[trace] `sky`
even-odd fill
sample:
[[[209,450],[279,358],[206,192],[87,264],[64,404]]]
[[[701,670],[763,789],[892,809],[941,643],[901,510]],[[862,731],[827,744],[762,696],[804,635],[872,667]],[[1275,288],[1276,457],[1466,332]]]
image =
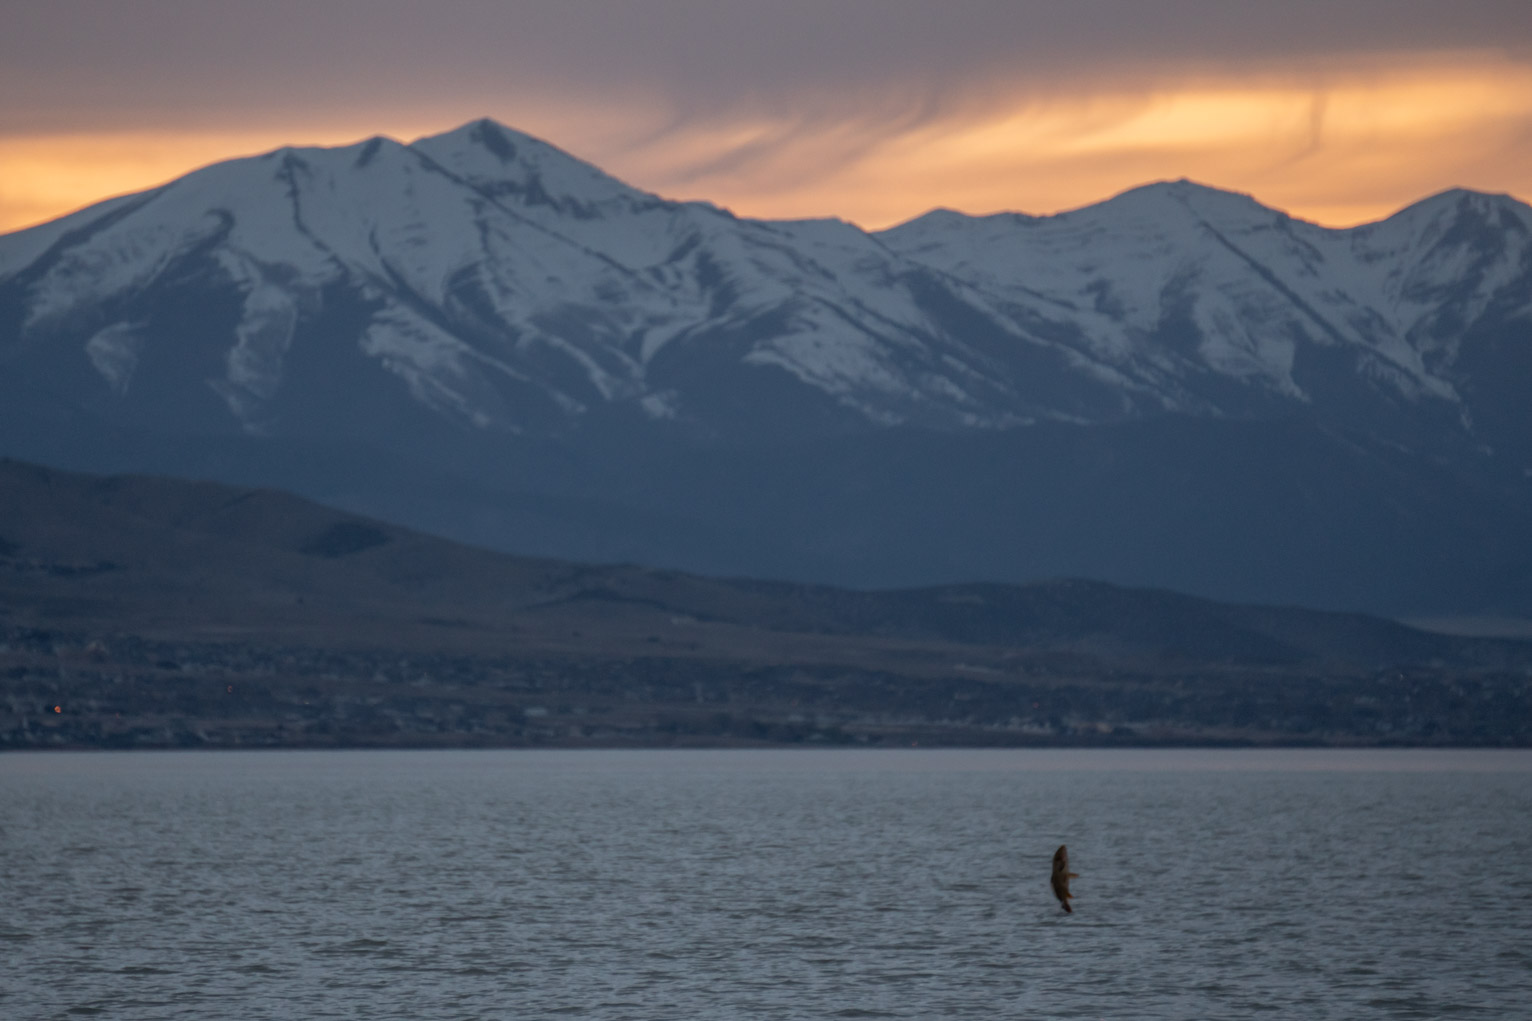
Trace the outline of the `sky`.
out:
[[[1183,177],[1245,193],[1296,216],[1337,227],[1370,221],[1451,186],[1532,197],[1532,19],[1523,0],[937,0],[262,0],[7,0],[0,46],[0,231],[20,229],[114,195],[153,186],[211,162],[293,144],[346,144],[380,133],[406,142],[485,115],[549,141],[636,186],[674,199],[706,199],[750,217],[837,216],[876,230],[941,206],[978,214],[1007,210],[1044,214],[1086,205],[1145,182]]]

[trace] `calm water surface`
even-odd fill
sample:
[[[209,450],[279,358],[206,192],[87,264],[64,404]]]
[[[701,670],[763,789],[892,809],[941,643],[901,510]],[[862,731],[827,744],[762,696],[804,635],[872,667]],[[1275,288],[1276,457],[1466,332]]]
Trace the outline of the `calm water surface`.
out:
[[[1524,1018],[1532,1015],[1532,752],[734,752],[469,752],[13,754],[0,757],[0,1017],[29,1018],[626,1018]],[[1076,913],[1066,917],[1048,894],[1049,857],[1060,842],[1070,845]]]

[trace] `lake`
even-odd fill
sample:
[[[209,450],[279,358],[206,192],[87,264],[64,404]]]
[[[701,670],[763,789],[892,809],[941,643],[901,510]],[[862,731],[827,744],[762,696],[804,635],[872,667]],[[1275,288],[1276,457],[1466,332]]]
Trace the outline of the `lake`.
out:
[[[762,751],[26,753],[0,757],[0,1017],[23,1019],[102,1015],[115,1019],[218,1018],[870,1018],[1524,1018],[1532,1003],[1532,751]],[[1060,843],[1070,847],[1075,914],[1064,915],[1048,889],[1050,857]]]

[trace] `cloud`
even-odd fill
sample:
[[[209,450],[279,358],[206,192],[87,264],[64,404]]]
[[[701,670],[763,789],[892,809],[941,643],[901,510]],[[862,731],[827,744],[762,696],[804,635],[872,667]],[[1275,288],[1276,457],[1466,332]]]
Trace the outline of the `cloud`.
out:
[[[1282,5],[1229,4],[1224,0],[947,0],[778,0],[771,4],[698,0],[439,0],[270,0],[260,5],[219,5],[190,0],[12,0],[0,51],[0,230],[34,222],[107,195],[150,186],[212,160],[293,143],[343,143],[380,132],[405,140],[486,114],[545,138],[651,191],[719,202],[751,216],[837,215],[876,227],[938,206],[1047,212],[1085,203],[1150,179],[1191,176],[1330,223],[1356,222],[1453,184],[1531,195],[1532,23],[1519,1],[1292,0]]]
[[[965,98],[992,88],[1071,92],[1105,80],[1134,88],[1186,73],[1237,70],[1260,62],[1289,67],[1362,55],[1519,49],[1524,58],[1532,44],[1532,23],[1521,0],[1288,0],[1281,4],[1230,3],[1226,0],[785,0],[518,0],[267,0],[260,4],[213,4],[197,0],[10,0],[0,50],[0,130],[102,130],[131,120],[143,127],[229,128],[229,118],[264,118],[306,108],[359,111],[403,104],[574,97],[590,103],[634,94],[676,116],[765,115],[812,100],[814,108],[845,111],[883,94]]]
[[[1113,86],[1069,94],[993,93],[980,102],[890,116],[732,121],[727,132],[688,122],[641,150],[622,155],[620,170],[663,190],[711,199],[753,216],[838,215],[869,226],[885,226],[943,204],[975,213],[1006,210],[1048,213],[1096,201],[1145,181],[1186,176],[1254,194],[1263,201],[1328,224],[1349,224],[1376,218],[1450,185],[1532,195],[1532,68],[1485,53],[1380,58],[1345,71],[1208,76],[1144,90]]]

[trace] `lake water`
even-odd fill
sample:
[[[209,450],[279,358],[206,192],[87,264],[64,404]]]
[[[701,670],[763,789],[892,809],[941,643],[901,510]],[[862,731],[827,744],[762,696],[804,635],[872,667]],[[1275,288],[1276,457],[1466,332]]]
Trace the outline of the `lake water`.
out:
[[[1532,1015],[1532,752],[778,751],[8,754],[0,757],[0,1017],[29,1018],[588,1018],[1524,1018]],[[1060,842],[1070,847],[1076,913],[1064,915],[1048,892],[1049,859]]]

